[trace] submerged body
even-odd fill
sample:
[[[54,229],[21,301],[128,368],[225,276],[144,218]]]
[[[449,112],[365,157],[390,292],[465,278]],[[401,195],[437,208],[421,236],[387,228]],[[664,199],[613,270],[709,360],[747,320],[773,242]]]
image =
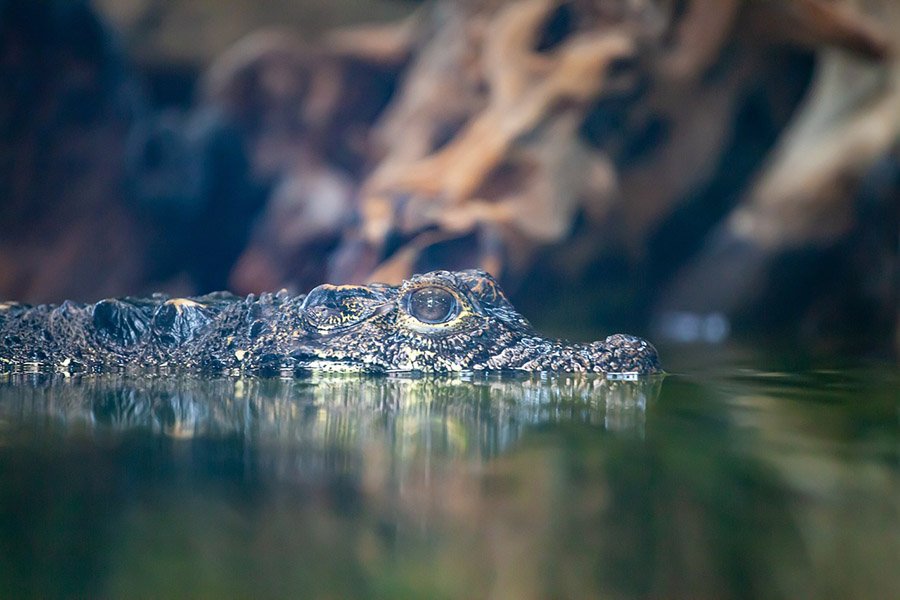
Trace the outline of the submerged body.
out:
[[[321,285],[305,295],[292,296],[285,292],[240,298],[224,292],[188,299],[155,295],[148,298],[107,299],[94,304],[67,303],[32,307],[12,303],[0,304],[0,371],[37,368],[75,372],[134,368],[212,373],[231,372],[273,373],[314,369],[378,372],[539,371],[651,374],[661,371],[656,351],[647,341],[620,333],[594,343],[576,344],[542,338],[508,301],[491,275],[475,270],[458,272],[439,271],[415,276],[397,287],[378,284],[362,286]]]

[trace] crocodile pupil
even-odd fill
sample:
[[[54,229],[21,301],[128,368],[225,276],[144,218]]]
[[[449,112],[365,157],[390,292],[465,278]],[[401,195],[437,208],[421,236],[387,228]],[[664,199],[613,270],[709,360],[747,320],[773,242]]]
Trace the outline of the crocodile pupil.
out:
[[[411,315],[420,321],[431,324],[443,323],[449,320],[457,314],[458,308],[455,297],[447,290],[436,287],[425,287],[414,292],[409,296],[408,305],[408,310]]]

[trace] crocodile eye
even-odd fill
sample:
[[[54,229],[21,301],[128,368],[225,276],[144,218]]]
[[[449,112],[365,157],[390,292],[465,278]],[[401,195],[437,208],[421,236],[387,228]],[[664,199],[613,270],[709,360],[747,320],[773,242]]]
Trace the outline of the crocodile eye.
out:
[[[446,289],[438,287],[424,287],[409,294],[407,298],[407,312],[420,321],[429,324],[445,323],[458,315],[459,311],[458,303],[454,295]]]

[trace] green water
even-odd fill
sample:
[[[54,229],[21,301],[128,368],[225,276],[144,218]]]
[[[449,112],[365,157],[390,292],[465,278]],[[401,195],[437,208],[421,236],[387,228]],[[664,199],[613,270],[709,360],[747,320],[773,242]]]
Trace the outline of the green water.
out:
[[[634,383],[575,377],[462,379],[326,377],[292,380],[87,377],[67,378],[33,374],[0,376],[0,597],[157,597],[614,598],[897,598],[900,590],[900,372],[888,365],[793,365],[752,355],[717,353],[714,358],[671,357],[668,377]]]

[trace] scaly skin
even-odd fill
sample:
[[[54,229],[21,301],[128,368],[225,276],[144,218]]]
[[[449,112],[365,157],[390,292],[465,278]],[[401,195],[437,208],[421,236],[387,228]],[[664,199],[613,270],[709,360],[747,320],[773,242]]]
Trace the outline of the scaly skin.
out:
[[[374,284],[363,286],[319,286],[306,295],[291,296],[284,292],[239,298],[224,292],[188,299],[171,299],[165,296],[114,299],[86,305],[69,302],[31,307],[12,303],[0,304],[0,371],[33,369],[69,371],[148,370],[158,371],[282,373],[315,370],[381,372],[538,371],[654,374],[661,371],[655,348],[640,338],[619,334],[586,345],[542,338],[508,301],[491,275],[475,270],[458,272],[439,271],[415,276],[396,287]]]

